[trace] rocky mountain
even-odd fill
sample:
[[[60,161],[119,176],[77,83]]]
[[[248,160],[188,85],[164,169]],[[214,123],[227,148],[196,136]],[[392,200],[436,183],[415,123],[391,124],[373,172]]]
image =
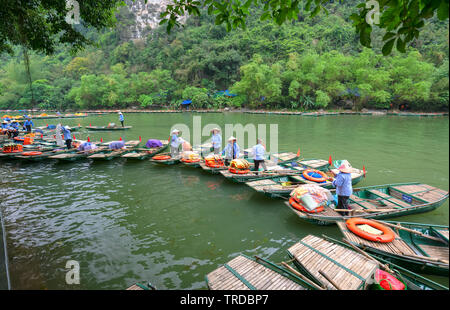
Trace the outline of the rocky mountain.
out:
[[[133,0],[125,0],[129,10],[135,17],[135,22],[131,30],[131,39],[139,39],[144,37],[146,33],[146,28],[148,27],[153,29],[158,27],[160,20],[159,16],[165,9],[168,4],[172,3],[172,0]],[[184,22],[186,20],[187,16],[180,19],[180,22]]]

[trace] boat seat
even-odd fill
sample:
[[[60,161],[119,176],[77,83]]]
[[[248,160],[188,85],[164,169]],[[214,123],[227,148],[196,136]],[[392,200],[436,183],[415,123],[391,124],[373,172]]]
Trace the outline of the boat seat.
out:
[[[383,202],[388,206],[394,208],[400,208],[409,207],[412,205],[393,197],[378,190],[368,190],[368,192],[372,194],[381,198],[383,198]]]

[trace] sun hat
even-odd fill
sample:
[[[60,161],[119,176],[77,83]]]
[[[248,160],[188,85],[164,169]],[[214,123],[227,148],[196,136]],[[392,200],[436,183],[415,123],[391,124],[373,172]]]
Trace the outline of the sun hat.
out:
[[[66,126],[64,127],[68,130],[71,130],[71,127],[70,126]]]
[[[180,133],[180,131],[176,129],[175,128],[172,132],[172,134],[179,133]]]
[[[212,129],[211,132],[218,131],[216,132],[220,132],[220,129],[216,127]]]
[[[347,160],[344,160],[340,161],[336,161],[334,164],[335,167],[340,171],[344,173],[351,173],[353,169],[349,162]]]
[[[237,139],[233,136],[232,136],[227,140],[229,141],[233,141]]]

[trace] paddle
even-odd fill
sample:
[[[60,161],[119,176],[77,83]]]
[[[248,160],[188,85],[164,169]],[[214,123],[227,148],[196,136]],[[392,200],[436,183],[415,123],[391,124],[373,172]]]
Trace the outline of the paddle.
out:
[[[389,265],[384,264],[368,254],[368,253],[359,248],[353,244],[347,239],[346,238],[342,238],[343,241],[350,246],[356,251],[364,256],[369,259],[375,262],[385,269],[388,272],[394,274],[394,272],[387,266]],[[327,238],[327,237],[323,235],[323,237]]]
[[[338,290],[342,290],[343,289],[338,286],[340,285],[338,285],[329,277],[321,270],[319,270],[319,273],[329,282]]]
[[[286,263],[284,262],[282,262],[280,263],[290,271],[312,286],[319,290],[326,290],[326,288],[320,286],[313,282],[309,279],[297,271]]]

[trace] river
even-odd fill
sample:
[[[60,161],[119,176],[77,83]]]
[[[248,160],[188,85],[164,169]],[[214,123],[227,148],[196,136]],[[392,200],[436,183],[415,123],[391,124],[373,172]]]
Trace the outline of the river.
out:
[[[287,248],[307,234],[324,234],[337,238],[342,237],[336,226],[322,227],[303,222],[278,199],[272,199],[256,193],[244,185],[232,183],[221,176],[208,174],[200,169],[178,166],[158,166],[146,161],[133,163],[118,159],[110,162],[94,163],[84,160],[73,163],[0,161],[0,208],[4,215],[12,289],[124,289],[135,282],[149,281],[159,289],[206,289],[205,275],[240,254],[258,255],[276,262],[287,260]],[[267,124],[278,124],[278,150],[298,152],[299,147],[303,158],[346,159],[356,168],[366,167],[367,176],[358,186],[417,181],[449,190],[449,117],[417,117],[346,115],[314,117],[281,115],[264,115],[233,113],[212,113],[194,114],[186,112],[173,114],[125,114],[125,125],[134,126],[131,130],[120,132],[75,133],[76,137],[107,141],[119,139],[134,140],[141,136],[144,142],[151,138],[167,139],[172,125],[182,123],[193,129],[193,116],[201,117],[202,126],[209,124]],[[449,205],[447,201],[436,211],[400,218],[401,221],[449,224]],[[77,119],[62,120],[64,125],[105,125],[109,122],[119,123],[117,115],[110,114]],[[80,263],[80,284],[66,284],[66,263],[69,259]],[[54,120],[37,120],[34,125],[56,124]],[[429,277],[447,286],[449,278]]]

